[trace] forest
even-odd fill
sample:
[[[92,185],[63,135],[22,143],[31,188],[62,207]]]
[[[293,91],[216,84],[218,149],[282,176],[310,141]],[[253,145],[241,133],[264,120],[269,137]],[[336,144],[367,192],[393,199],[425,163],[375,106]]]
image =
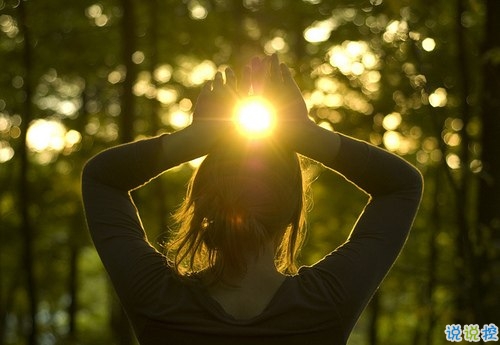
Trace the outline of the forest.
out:
[[[357,324],[348,344],[405,344],[424,345],[445,344],[445,325],[500,324],[500,19],[500,0],[155,0],[143,1],[121,0],[0,0],[0,345],[103,344],[130,345],[137,343],[87,232],[80,196],[80,177],[83,164],[96,153],[114,145],[178,130],[190,124],[192,111],[201,85],[229,65],[239,74],[251,57],[277,53],[291,68],[305,98],[311,118],[322,126],[369,142],[396,153],[419,168],[426,180],[423,200],[405,248]],[[310,265],[344,242],[368,197],[320,165],[311,164],[313,205],[309,213],[307,243],[301,254],[301,264]],[[172,169],[144,188],[133,193],[150,240],[160,249],[168,233],[172,213],[184,198],[186,185],[199,159]]]

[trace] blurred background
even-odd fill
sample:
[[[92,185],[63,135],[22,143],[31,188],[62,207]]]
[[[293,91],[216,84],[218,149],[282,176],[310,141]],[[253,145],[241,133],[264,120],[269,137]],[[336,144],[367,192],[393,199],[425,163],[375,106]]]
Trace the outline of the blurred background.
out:
[[[357,324],[348,344],[443,344],[446,324],[500,324],[500,20],[500,0],[335,0],[70,0],[0,0],[0,344],[107,344],[128,345],[136,342],[87,233],[80,200],[79,182],[82,164],[97,152],[112,145],[180,129],[188,125],[200,85],[229,64],[239,73],[252,56],[275,53],[290,65],[307,101],[311,117],[324,127],[357,137],[394,152],[416,165],[425,176],[425,194],[417,219],[404,251]],[[312,165],[316,180],[312,188],[313,203],[308,224],[310,232],[301,263],[312,264],[344,241],[368,197],[336,175]],[[159,245],[165,240],[172,210],[181,202],[188,179],[198,161],[177,167],[134,194],[151,241]]]

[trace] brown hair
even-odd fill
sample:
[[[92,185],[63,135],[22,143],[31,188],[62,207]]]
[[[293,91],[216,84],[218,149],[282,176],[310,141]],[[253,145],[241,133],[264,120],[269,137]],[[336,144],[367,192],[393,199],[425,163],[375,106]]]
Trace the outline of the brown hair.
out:
[[[221,279],[226,272],[244,272],[246,259],[250,255],[258,256],[263,244],[273,240],[276,247],[275,266],[283,273],[295,273],[297,269],[296,259],[304,238],[305,206],[305,196],[301,163],[298,154],[267,142],[248,142],[244,144],[235,144],[221,145],[207,156],[194,174],[188,186],[187,197],[174,216],[178,229],[167,246],[169,261],[180,276],[187,276],[208,268],[213,270],[215,279]]]

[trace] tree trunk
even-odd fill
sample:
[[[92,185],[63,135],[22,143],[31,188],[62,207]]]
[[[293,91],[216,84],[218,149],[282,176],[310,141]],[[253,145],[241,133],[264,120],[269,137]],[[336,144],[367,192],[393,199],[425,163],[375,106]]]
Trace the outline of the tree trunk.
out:
[[[122,60],[126,70],[126,74],[122,86],[120,124],[120,141],[123,143],[129,142],[133,140],[134,124],[134,103],[133,86],[136,79],[136,69],[132,59],[135,47],[135,31],[134,33],[135,24],[133,8],[133,2],[130,0],[121,0],[123,15],[121,23],[122,49]]]
[[[369,305],[370,315],[368,330],[368,345],[378,345],[378,321],[380,314],[380,289],[374,295]]]
[[[24,1],[19,1],[18,10],[20,29],[23,38],[23,55],[22,59],[24,67],[24,89],[25,97],[18,152],[20,161],[19,182],[19,205],[21,217],[21,232],[23,239],[23,264],[28,302],[29,318],[27,333],[27,343],[30,345],[36,344],[37,331],[36,316],[38,312],[38,306],[36,282],[34,275],[34,263],[33,259],[34,233],[29,213],[30,203],[30,189],[28,175],[29,165],[27,148],[26,143],[26,136],[29,124],[32,118],[31,109],[32,90],[33,90],[30,76],[32,71],[32,52],[30,35],[30,31],[27,22],[27,15]]]
[[[134,33],[135,24],[133,8],[133,2],[130,0],[121,0],[123,15],[121,23],[122,53],[122,60],[125,66],[126,71],[126,75],[122,86],[121,103],[120,126],[119,130],[121,143],[131,142],[134,137],[134,103],[133,86],[136,79],[136,72],[132,57],[135,46],[135,31]],[[114,337],[119,345],[132,345],[134,342],[134,337],[127,317],[121,305],[115,295],[111,300],[111,325]]]
[[[460,106],[458,110],[464,125],[464,129],[462,135],[460,158],[461,164],[461,181],[457,184],[456,195],[456,211],[458,234],[456,237],[456,246],[460,265],[457,269],[457,278],[464,283],[458,290],[456,305],[456,319],[458,323],[463,324],[469,318],[470,310],[470,258],[469,251],[470,247],[469,234],[469,229],[466,218],[467,200],[467,189],[465,188],[469,175],[468,160],[469,162],[469,149],[468,145],[469,139],[465,129],[470,119],[470,113],[467,98],[469,94],[468,58],[465,43],[465,30],[462,24],[461,19],[465,9],[464,8],[463,0],[457,0],[457,10],[455,18],[456,22],[456,35],[458,50],[457,56],[458,64],[457,65],[461,83],[460,88]]]
[[[425,329],[425,333],[424,337],[426,345],[432,345],[434,328],[436,325],[436,313],[434,305],[434,294],[437,283],[437,268],[439,264],[438,247],[437,238],[443,222],[442,221],[440,200],[440,196],[443,192],[442,187],[442,175],[440,169],[432,169],[433,178],[435,182],[432,194],[434,195],[433,199],[435,203],[431,216],[432,223],[429,240],[429,245],[430,251],[427,265],[428,267],[428,276],[427,285],[425,289],[425,317],[422,321],[424,324],[422,328]]]
[[[149,4],[150,24],[150,72],[152,76],[154,76],[154,72],[158,65],[158,47],[159,39],[160,17],[159,19],[160,8],[158,0],[151,0]],[[161,233],[167,229],[168,221],[168,210],[166,206],[166,195],[163,180],[158,178],[155,182],[154,203],[158,210],[158,228]],[[151,135],[158,135],[161,131],[162,124],[159,119],[160,105],[157,98],[153,98],[151,101],[151,106],[150,129]],[[153,78],[152,82],[155,88],[158,89],[158,84],[155,78]]]
[[[68,281],[68,292],[71,297],[70,303],[68,307],[68,316],[69,322],[68,329],[68,336],[71,341],[76,340],[76,318],[78,307],[78,278],[77,280],[78,272],[78,257],[80,252],[80,248],[78,244],[72,243],[70,246],[69,278]]]

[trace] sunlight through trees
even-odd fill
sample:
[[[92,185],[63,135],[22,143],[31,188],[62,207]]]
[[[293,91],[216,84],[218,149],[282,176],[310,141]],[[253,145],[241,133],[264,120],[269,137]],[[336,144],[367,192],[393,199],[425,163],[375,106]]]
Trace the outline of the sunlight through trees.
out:
[[[81,167],[93,154],[123,141],[168,133],[189,126],[200,86],[230,65],[239,77],[251,56],[276,53],[288,64],[303,93],[311,119],[325,128],[356,136],[396,153],[417,165],[424,175],[426,189],[421,209],[403,254],[356,327],[349,344],[442,344],[446,323],[499,323],[500,300],[498,294],[500,222],[499,112],[499,0],[376,1],[281,0],[91,1],[0,1],[0,109],[0,345],[28,344],[34,336],[40,344],[133,344],[132,336],[118,341],[118,324],[108,326],[114,299],[101,266],[89,240],[82,215],[79,186]],[[309,221],[310,236],[301,258],[305,265],[319,259],[347,238],[357,210],[366,201],[364,195],[344,197],[354,191],[338,182],[340,177],[325,176],[318,165],[309,167],[316,180],[312,188],[314,204]],[[145,226],[159,249],[164,240],[171,212],[181,201],[189,175],[201,162],[201,158],[175,168],[139,194]],[[254,129],[265,127],[263,123],[251,123]]]

